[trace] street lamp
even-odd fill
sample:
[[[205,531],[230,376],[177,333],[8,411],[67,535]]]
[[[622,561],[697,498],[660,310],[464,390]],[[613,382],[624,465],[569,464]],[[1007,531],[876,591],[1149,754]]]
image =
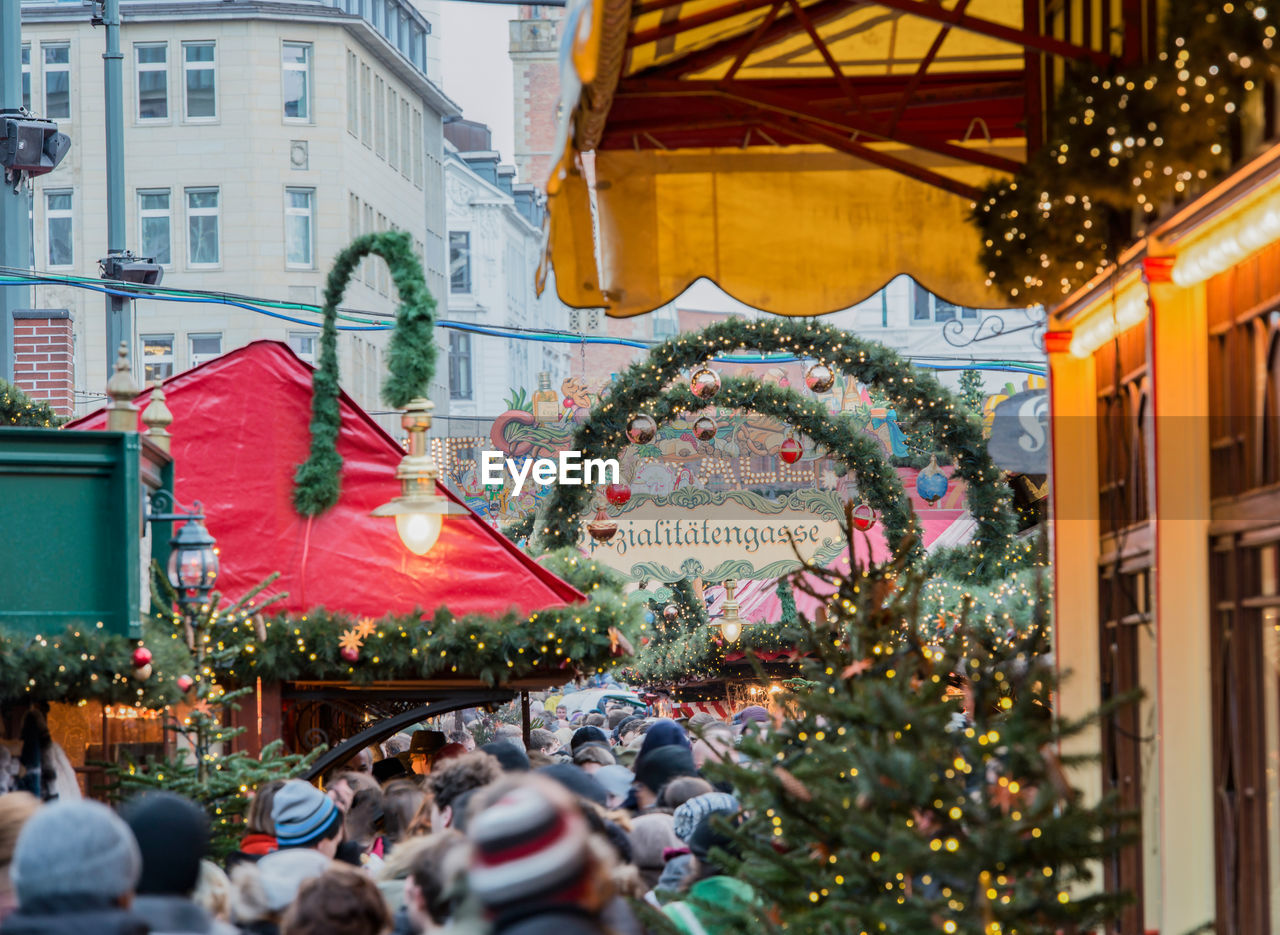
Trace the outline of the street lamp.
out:
[[[729,580],[724,583],[726,597],[722,607],[721,617],[719,625],[723,638],[729,642],[736,642],[741,634],[743,622],[739,614],[739,603],[734,597],[734,592],[736,588],[736,580]]]
[[[410,400],[401,418],[401,424],[408,434],[408,451],[396,469],[396,478],[401,482],[401,494],[372,511],[370,515],[394,517],[398,534],[406,547],[416,555],[425,555],[436,544],[445,516],[466,512],[448,498],[435,493],[439,470],[428,448],[427,432],[431,426],[433,405],[429,400],[419,397]]]
[[[152,510],[168,508],[177,512],[149,512],[146,518],[147,522],[166,521],[185,521],[183,526],[170,538],[171,551],[166,572],[169,583],[177,594],[179,603],[185,612],[206,603],[219,572],[219,562],[215,540],[204,525],[201,501],[194,501],[192,510],[181,508],[167,490],[158,490],[151,494],[150,503]]]

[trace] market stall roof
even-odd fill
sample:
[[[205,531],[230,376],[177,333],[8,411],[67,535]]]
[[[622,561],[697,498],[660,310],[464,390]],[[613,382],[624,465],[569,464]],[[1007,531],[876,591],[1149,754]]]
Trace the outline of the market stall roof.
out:
[[[391,520],[369,516],[370,511],[399,493],[395,470],[405,450],[344,392],[339,396],[342,421],[337,448],[343,459],[341,499],[332,509],[312,520],[297,514],[291,503],[295,470],[308,454],[312,369],[282,343],[260,340],[164,381],[166,402],[173,414],[174,493],[183,504],[200,500],[220,550],[219,589],[229,595],[240,595],[277,570],[282,574],[269,593],[289,592],[278,608],[301,614],[318,607],[374,617],[447,607],[454,614],[500,614],[516,607],[522,614],[585,600],[582,593],[532,560],[470,510],[446,521],[435,547],[425,556],[415,556],[404,547]],[[69,423],[68,429],[105,429],[105,409]],[[136,400],[140,411],[150,398],[149,389]],[[444,486],[436,491],[461,504]]]
[[[1106,61],[1137,58],[1146,0],[744,0],[571,0],[561,53],[560,160],[549,180],[549,257],[560,296],[572,306],[605,306],[614,317],[638,314],[662,306],[703,275],[748,305],[787,315],[816,315],[854,305],[903,272],[949,302],[993,309],[1009,302],[989,287],[978,260],[979,234],[967,220],[980,187],[1013,172],[1040,141],[1044,107],[1057,66],[1069,60]]]

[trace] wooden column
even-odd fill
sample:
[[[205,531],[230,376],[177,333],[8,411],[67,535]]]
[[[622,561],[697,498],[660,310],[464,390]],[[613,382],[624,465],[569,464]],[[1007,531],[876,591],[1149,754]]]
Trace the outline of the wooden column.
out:
[[[1203,287],[1180,289],[1169,280],[1170,263],[1150,258],[1146,262],[1153,310],[1148,322],[1154,425],[1152,430],[1155,552],[1155,602],[1159,751],[1160,918],[1160,932],[1183,932],[1215,919],[1210,640],[1209,521],[1208,340]]]

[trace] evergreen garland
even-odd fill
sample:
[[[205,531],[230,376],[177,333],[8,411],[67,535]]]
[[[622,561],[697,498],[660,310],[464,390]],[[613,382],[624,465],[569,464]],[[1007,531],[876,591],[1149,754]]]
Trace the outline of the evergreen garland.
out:
[[[981,258],[991,283],[1011,298],[1027,304],[1058,302],[1104,270],[1135,235],[1133,218],[1142,226],[1164,205],[1219,177],[1228,164],[1227,142],[1244,98],[1277,63],[1274,18],[1263,0],[1182,0],[1167,5],[1165,46],[1154,63],[1114,66],[1104,75],[1083,68],[1068,69],[1057,101],[1047,144],[1031,156],[1014,178],[989,184],[971,215],[983,236]]]
[[[47,402],[30,398],[17,386],[0,379],[0,426],[57,428],[65,419],[57,414]]]
[[[413,250],[411,235],[402,231],[389,231],[360,236],[338,254],[327,278],[319,358],[313,377],[310,455],[297,469],[293,499],[295,509],[304,516],[316,516],[333,506],[340,497],[342,460],[337,448],[340,420],[336,314],[356,265],[369,254],[381,256],[388,266],[399,296],[396,324],[391,337],[387,361],[390,375],[382,387],[383,399],[390,405],[402,409],[410,399],[426,395],[435,366],[436,350],[433,338],[435,303],[426,286],[421,264]]]
[[[777,581],[776,593],[780,601],[780,625],[784,627],[794,626],[798,621],[798,611],[794,596],[794,592],[789,577],[784,576]]]
[[[679,409],[695,411],[706,406],[683,386],[667,389],[685,371],[692,371],[717,355],[746,350],[791,353],[799,357],[819,360],[848,377],[877,388],[904,421],[931,422],[938,447],[949,453],[968,489],[968,506],[979,525],[971,548],[984,579],[999,578],[1011,556],[1009,539],[1016,527],[1010,492],[987,452],[981,422],[931,375],[911,366],[889,348],[828,325],[805,319],[726,319],[698,332],[676,336],[657,346],[623,373],[575,432],[572,447],[597,457],[618,452],[626,443],[625,425],[633,414],[646,412],[660,422]],[[819,403],[782,388],[728,377],[714,400],[717,406],[745,408],[772,415],[799,429],[859,473],[859,484],[871,505],[882,512],[889,542],[896,545],[916,524],[895,472],[888,467],[873,439],[874,451],[850,437],[847,418],[829,415]],[[536,540],[540,547],[560,547],[580,540],[580,519],[593,493],[584,486],[556,487],[539,512]]]

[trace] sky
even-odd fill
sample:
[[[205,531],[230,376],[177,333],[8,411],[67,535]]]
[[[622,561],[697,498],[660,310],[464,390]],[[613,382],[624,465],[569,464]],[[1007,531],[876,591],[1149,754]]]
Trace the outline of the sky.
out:
[[[488,124],[493,133],[494,144],[504,163],[511,163],[513,155],[513,73],[508,51],[508,22],[516,17],[518,6],[456,0],[444,0],[438,4],[441,66],[444,92],[461,107],[464,117]]]

